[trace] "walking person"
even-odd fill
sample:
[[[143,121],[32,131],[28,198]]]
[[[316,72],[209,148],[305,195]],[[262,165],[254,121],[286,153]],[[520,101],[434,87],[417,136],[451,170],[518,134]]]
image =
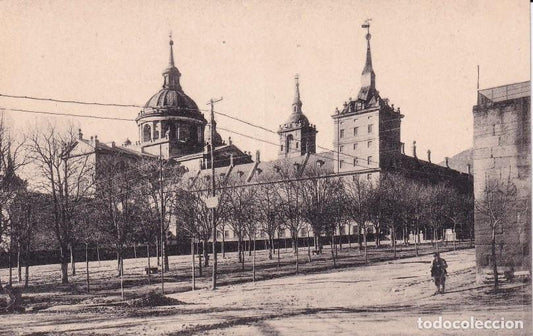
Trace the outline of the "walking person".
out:
[[[444,294],[445,290],[445,285],[447,270],[447,263],[445,259],[441,258],[438,252],[434,253],[434,258],[431,265],[431,275],[433,278],[437,289],[434,295],[439,294]]]

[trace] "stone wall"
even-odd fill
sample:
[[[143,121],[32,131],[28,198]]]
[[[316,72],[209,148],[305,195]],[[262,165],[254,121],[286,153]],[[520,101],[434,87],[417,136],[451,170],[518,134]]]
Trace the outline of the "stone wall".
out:
[[[496,234],[496,260],[501,272],[531,270],[531,248],[530,244],[531,230],[531,163],[530,95],[529,90],[525,90],[521,98],[515,95],[509,99],[502,98],[495,101],[488,99],[480,90],[480,98],[477,105],[473,107],[474,121],[474,151],[473,156],[474,194],[476,201],[480,201],[483,197],[485,186],[489,180],[511,181],[518,189],[517,206],[507,217],[503,224],[497,227]],[[492,232],[489,222],[477,210],[474,215],[476,244],[476,261],[478,269],[478,280],[482,280],[492,264],[491,249],[491,237]],[[503,86],[497,89],[502,91]]]

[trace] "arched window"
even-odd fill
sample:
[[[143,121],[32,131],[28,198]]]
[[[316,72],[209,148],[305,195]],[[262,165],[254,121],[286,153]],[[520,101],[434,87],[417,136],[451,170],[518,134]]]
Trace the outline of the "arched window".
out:
[[[155,123],[154,126],[154,140],[159,139],[160,130],[159,127],[159,123]]]
[[[151,128],[149,124],[145,124],[143,128],[143,140],[144,142],[148,142],[151,141]]]

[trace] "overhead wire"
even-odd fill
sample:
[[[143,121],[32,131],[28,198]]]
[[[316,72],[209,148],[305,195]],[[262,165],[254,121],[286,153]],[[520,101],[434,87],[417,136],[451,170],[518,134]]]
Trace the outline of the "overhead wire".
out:
[[[110,103],[90,102],[74,100],[70,100],[51,98],[46,98],[21,95],[4,94],[0,93],[0,97],[4,97],[20,99],[27,99],[43,101],[48,101],[60,103],[66,103],[103,106],[124,107],[133,107],[144,108],[144,106],[133,104],[120,104]],[[107,117],[66,113],[43,111],[29,110],[19,109],[0,107],[0,110],[14,111],[17,112],[61,116],[76,117],[107,120],[126,121],[134,121],[136,119],[115,117]],[[214,111],[215,113],[231,119],[276,135],[278,133],[271,129],[265,127],[230,115],[222,112]],[[275,146],[279,146],[279,144],[221,127],[218,127],[219,129],[257,141],[263,142]],[[366,159],[348,153],[318,145],[316,146],[319,148],[340,155],[354,159]],[[371,141],[369,138],[364,140],[360,140],[348,142],[347,144],[351,144],[355,142],[366,142]],[[365,160],[370,163],[379,164],[379,162],[368,158]],[[367,166],[360,165],[353,162],[351,166],[356,166],[364,168],[368,168],[368,164]],[[399,127],[385,131],[393,131],[401,128]],[[396,120],[385,120],[385,122],[396,122]],[[189,109],[193,111],[197,109]],[[201,110],[207,112],[208,110]]]

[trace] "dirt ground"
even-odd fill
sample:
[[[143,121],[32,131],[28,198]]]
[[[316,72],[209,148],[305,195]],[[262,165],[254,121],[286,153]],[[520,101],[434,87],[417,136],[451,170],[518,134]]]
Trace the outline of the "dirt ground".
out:
[[[207,289],[208,278],[204,277],[199,283],[201,289],[191,292],[189,284],[174,279],[166,285],[170,298],[177,299],[176,304],[157,307],[134,307],[123,304],[117,295],[116,278],[113,273],[115,265],[113,261],[103,262],[91,276],[104,278],[103,283],[95,282],[95,295],[82,294],[83,272],[69,288],[46,285],[48,276],[57,276],[57,265],[34,267],[43,283],[32,283],[32,290],[25,294],[30,303],[26,313],[0,315],[0,333],[10,335],[30,334],[39,335],[57,334],[100,335],[104,334],[161,335],[395,335],[530,335],[532,330],[531,317],[531,285],[519,283],[505,284],[499,294],[490,293],[490,286],[475,284],[474,249],[466,249],[442,253],[450,266],[446,294],[433,296],[435,289],[429,277],[430,255],[375,262],[371,265],[332,270],[331,268],[305,274],[269,278],[264,273],[276,273],[265,266],[260,273],[261,281],[243,283],[234,279],[214,291]],[[508,330],[436,330],[420,329],[416,320],[432,321],[440,317],[444,320],[468,320],[472,317],[478,320],[524,320],[524,329]],[[126,300],[148,290],[161,288],[158,284],[138,286],[133,277],[126,280]],[[187,257],[172,257],[171,264],[189,268]],[[130,274],[135,268],[142,274],[143,261],[128,261]],[[293,266],[288,259],[291,254],[288,250],[282,257],[288,270]],[[222,269],[235,262],[231,255],[222,261]],[[258,263],[269,263],[263,251],[258,257]],[[0,275],[5,280],[6,270],[1,270]],[[113,284],[106,287],[105,277]],[[356,252],[346,251],[346,256]],[[321,259],[313,262],[320,265]]]

